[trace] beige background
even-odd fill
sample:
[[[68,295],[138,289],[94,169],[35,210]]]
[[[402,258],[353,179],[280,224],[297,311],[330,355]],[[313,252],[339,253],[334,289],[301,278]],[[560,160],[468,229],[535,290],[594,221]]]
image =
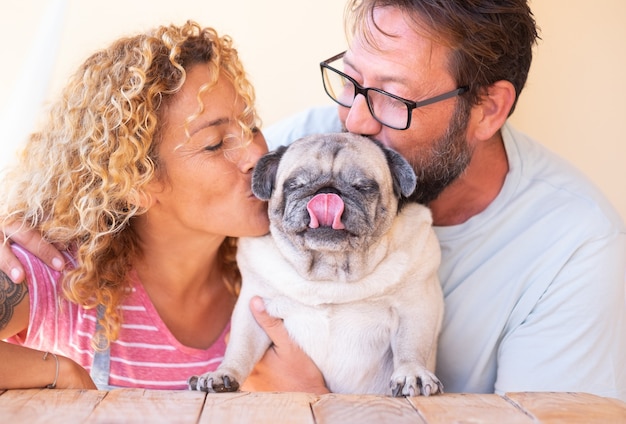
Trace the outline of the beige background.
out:
[[[115,38],[161,23],[180,23],[189,18],[232,35],[256,87],[261,115],[266,125],[311,105],[328,104],[320,82],[318,62],[345,48],[342,20],[344,0],[110,0],[106,2],[91,0],[4,0],[0,6],[0,35],[3,45],[0,72],[0,167],[10,161],[15,148],[32,127],[43,103],[57,92],[69,73],[92,51],[107,44]],[[529,81],[512,120],[515,125],[574,163],[596,183],[626,219],[626,137],[623,127],[626,120],[626,18],[626,1],[622,0],[532,0],[531,4],[543,38],[537,49]]]

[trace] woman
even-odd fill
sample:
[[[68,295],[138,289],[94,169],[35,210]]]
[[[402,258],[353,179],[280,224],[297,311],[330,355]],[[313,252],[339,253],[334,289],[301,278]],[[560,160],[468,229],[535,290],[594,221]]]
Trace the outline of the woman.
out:
[[[259,157],[268,151],[254,110],[254,93],[230,39],[190,21],[182,26],[159,27],[145,34],[119,40],[89,58],[68,83],[42,130],[31,137],[18,164],[3,183],[0,210],[5,227],[40,230],[48,242],[68,246],[63,256],[69,264],[65,272],[57,272],[16,244],[12,248],[27,272],[27,284],[14,284],[0,272],[0,339],[9,341],[0,343],[0,388],[44,387],[91,388],[138,387],[161,389],[185,389],[187,377],[214,369],[223,358],[230,317],[241,281],[235,262],[236,236],[261,236],[269,230],[265,204],[254,197],[250,190],[250,173]],[[280,388],[278,376],[294,377],[289,365],[301,366],[302,353],[286,341],[283,328],[261,312],[261,324],[270,330],[276,327],[283,353],[269,352],[248,388],[323,391],[323,380],[313,365],[311,374]],[[275,370],[286,365],[286,374]]]

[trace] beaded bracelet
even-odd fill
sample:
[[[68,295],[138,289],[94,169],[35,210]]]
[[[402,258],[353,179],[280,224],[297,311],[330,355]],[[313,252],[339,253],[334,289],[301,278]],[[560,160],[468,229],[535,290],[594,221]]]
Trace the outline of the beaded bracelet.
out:
[[[49,354],[53,356],[56,362],[56,369],[54,381],[50,384],[46,385],[45,387],[49,389],[54,389],[56,386],[58,378],[59,372],[59,361],[57,355],[53,353],[47,352],[45,352],[43,356],[43,360],[46,361]]]

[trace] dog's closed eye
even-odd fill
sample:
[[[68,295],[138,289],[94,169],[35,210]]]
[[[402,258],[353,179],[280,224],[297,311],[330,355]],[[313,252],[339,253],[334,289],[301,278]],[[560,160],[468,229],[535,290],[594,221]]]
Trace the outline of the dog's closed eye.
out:
[[[320,194],[324,193],[335,194],[339,195],[342,193],[336,188],[331,186],[328,186],[324,187],[320,188],[322,189],[317,190],[315,194]]]
[[[379,184],[375,180],[367,179],[362,179],[356,181],[352,183],[352,187],[358,191],[366,194],[370,193],[379,192],[380,190]]]

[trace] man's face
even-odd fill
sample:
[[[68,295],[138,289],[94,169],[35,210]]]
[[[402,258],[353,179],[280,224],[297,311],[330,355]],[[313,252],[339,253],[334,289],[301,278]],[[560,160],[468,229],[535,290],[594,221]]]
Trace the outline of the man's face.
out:
[[[364,97],[358,94],[351,108],[339,107],[339,116],[346,129],[351,132],[371,137],[398,151],[411,163],[418,177],[418,186],[413,199],[425,204],[435,199],[439,193],[463,172],[471,160],[472,149],[465,139],[470,110],[465,104],[455,97],[412,110],[411,126],[406,130],[395,130],[384,126],[372,117]],[[366,87],[375,87],[404,98],[418,101],[430,98],[458,88],[447,67],[448,48],[432,42],[428,37],[417,34],[399,9],[384,7],[377,9],[374,15],[375,22],[387,35],[383,34],[370,24],[375,48],[361,33],[355,35],[344,57],[344,72]]]

